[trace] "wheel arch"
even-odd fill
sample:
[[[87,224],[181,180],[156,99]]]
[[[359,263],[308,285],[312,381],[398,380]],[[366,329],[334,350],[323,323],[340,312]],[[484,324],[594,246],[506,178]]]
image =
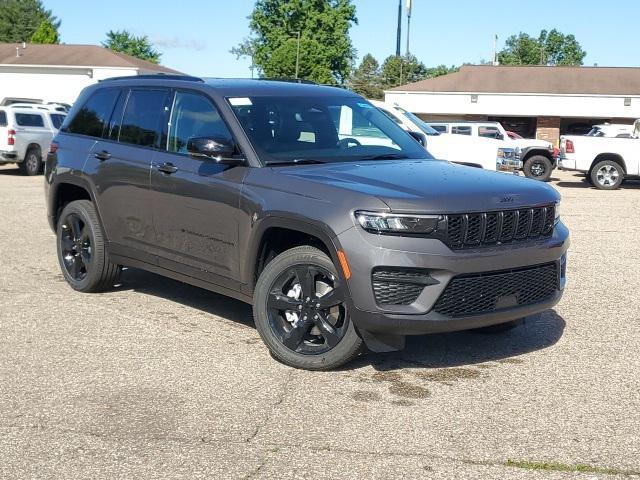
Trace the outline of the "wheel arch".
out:
[[[527,149],[522,158],[522,161],[525,162],[534,156],[540,155],[545,157],[553,162],[553,154],[549,150],[542,148],[535,148],[531,149]]]
[[[615,162],[619,164],[622,168],[625,174],[627,173],[627,169],[626,164],[622,156],[618,154],[612,153],[601,153],[594,159],[590,166],[589,171],[589,175],[596,164],[602,161],[606,160],[610,160]]]
[[[51,203],[50,208],[52,219],[52,226],[55,230],[60,215],[65,206],[69,203],[76,200],[90,200],[95,206],[95,202],[90,188],[86,183],[79,179],[66,179],[59,182],[54,185],[52,194],[50,198]],[[100,217],[96,207],[96,211],[99,219]]]
[[[303,220],[286,217],[267,217],[261,221],[252,235],[247,252],[249,256],[244,268],[244,276],[251,292],[253,292],[258,277],[268,262],[275,256],[291,248],[303,245],[309,245],[317,247],[329,256],[334,264],[340,276],[344,277],[338,257],[339,244],[335,236],[324,226],[313,224]]]

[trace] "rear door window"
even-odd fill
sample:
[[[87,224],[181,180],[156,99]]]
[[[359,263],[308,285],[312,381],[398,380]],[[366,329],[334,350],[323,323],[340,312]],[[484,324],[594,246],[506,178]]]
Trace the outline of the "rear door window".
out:
[[[452,131],[451,129],[452,134],[466,135],[470,136],[472,133],[472,131],[470,126],[452,126]]]
[[[120,142],[132,144],[147,147],[159,147],[162,121],[165,116],[165,108],[168,94],[168,90],[150,89],[131,89],[124,112],[118,138]]]
[[[44,120],[41,114],[37,114],[15,113],[16,122],[18,126],[27,127],[44,127]]]
[[[5,111],[1,111],[0,109],[0,127],[7,127],[7,116]]]
[[[120,93],[119,89],[111,88],[113,89],[101,89],[95,92],[78,112],[65,129],[66,132],[89,136],[92,137],[102,138],[105,126],[113,110],[114,105]]]

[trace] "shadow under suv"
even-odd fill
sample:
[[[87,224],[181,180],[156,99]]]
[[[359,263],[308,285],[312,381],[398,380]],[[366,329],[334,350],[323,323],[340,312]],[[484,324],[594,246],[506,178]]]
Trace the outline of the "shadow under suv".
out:
[[[190,77],[144,76],[106,80],[83,91],[55,140],[47,159],[45,179],[49,221],[57,236],[58,259],[65,279],[77,291],[94,292],[113,287],[122,266],[138,267],[252,303],[257,330],[273,355],[287,365],[309,369],[333,369],[359,353],[363,344],[375,352],[403,349],[406,335],[482,328],[497,330],[513,327],[519,319],[548,309],[560,300],[565,280],[568,231],[558,217],[559,194],[551,187],[529,179],[436,161],[417,141],[364,99],[350,91],[314,85],[262,80],[202,80]]]

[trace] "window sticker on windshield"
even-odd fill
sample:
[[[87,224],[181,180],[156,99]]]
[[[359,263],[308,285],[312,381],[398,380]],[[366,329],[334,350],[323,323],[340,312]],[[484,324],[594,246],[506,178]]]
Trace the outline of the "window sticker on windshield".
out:
[[[229,101],[232,106],[251,106],[252,104],[250,98],[246,97],[236,97],[232,98],[229,98]]]
[[[374,108],[371,104],[366,103],[362,103],[360,102],[356,104],[359,106],[359,107],[367,109]]]

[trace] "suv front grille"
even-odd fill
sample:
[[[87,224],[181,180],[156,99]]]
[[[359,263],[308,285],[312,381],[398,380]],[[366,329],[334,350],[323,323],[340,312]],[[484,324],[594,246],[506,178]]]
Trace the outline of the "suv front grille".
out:
[[[504,308],[525,306],[548,300],[559,288],[559,279],[557,262],[512,270],[474,274],[455,277],[449,284],[436,303],[434,309],[437,313],[450,317],[459,317],[487,313]]]
[[[451,249],[461,249],[498,244],[526,241],[532,239],[549,237],[553,232],[555,217],[555,206],[550,206],[542,207],[495,212],[452,215],[447,215],[446,219],[447,225],[447,231],[445,242]]]
[[[415,302],[423,290],[425,286],[439,283],[426,272],[414,269],[389,268],[375,269],[372,275],[372,280],[374,295],[377,303],[383,305],[408,305]]]

